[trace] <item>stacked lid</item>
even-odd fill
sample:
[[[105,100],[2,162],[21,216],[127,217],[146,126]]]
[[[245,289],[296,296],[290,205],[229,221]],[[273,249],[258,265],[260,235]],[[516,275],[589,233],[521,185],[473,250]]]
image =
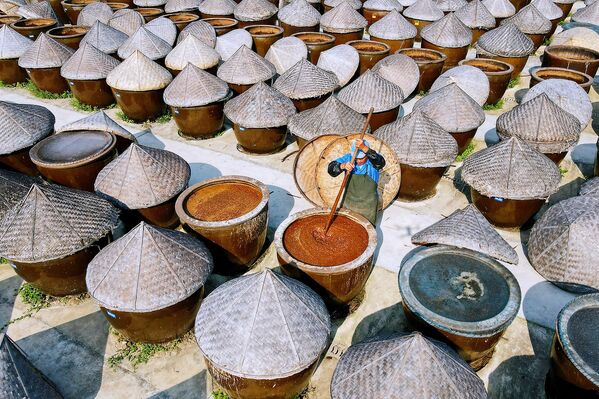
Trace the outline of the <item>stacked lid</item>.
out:
[[[236,124],[248,128],[261,128],[285,126],[288,122],[290,117],[297,112],[291,100],[275,89],[262,82],[259,82],[245,92],[229,101],[225,104],[224,111],[227,118]]]
[[[312,290],[300,282],[268,270],[240,277],[222,284],[205,299],[197,316],[195,329],[197,342],[202,353],[215,367],[237,376],[258,379],[273,379],[287,377],[303,371],[316,362],[327,346],[331,327],[329,315],[322,299]]]
[[[187,64],[190,63],[204,70],[214,67],[220,62],[220,55],[211,47],[205,44],[193,35],[188,35],[183,41],[176,45],[170,53],[165,57],[165,65],[172,70],[183,70]]]
[[[502,261],[514,264],[518,264],[518,256],[514,249],[500,236],[494,228],[474,205],[470,204],[466,208],[457,210],[447,217],[435,223],[412,236],[411,240],[413,244],[421,245],[438,244],[450,245],[461,248],[465,248],[485,254]]]
[[[366,115],[369,112],[371,107],[374,108],[374,112],[382,112],[390,110],[400,106],[404,99],[404,95],[400,87],[390,82],[371,70],[368,70],[353,82],[341,90],[338,95],[339,99],[344,103],[356,111]]]
[[[512,23],[522,32],[526,34],[548,34],[552,26],[551,21],[544,16],[533,4],[528,4],[512,17],[506,19],[501,23]]]
[[[362,4],[361,0],[324,0],[323,4],[328,7],[334,8],[341,4],[341,3],[346,2],[350,4],[353,9],[358,10],[362,8]]]
[[[186,161],[176,154],[169,151],[142,146],[133,143],[120,155],[101,170],[96,179],[94,187],[97,194],[125,209],[143,209],[161,204],[171,199],[186,188],[191,173],[190,168]]]
[[[52,134],[54,128],[55,118],[53,114],[46,108],[38,105],[20,104],[4,101],[0,101],[0,154],[9,154],[32,146],[44,138]]]
[[[20,202],[26,195],[29,191],[30,187],[35,183],[40,183],[41,181],[23,174],[9,171],[8,170],[0,169],[0,192],[2,192],[2,196],[0,196],[0,220],[3,218],[7,211]]]
[[[442,18],[422,28],[421,35],[422,39],[437,46],[447,48],[456,48],[468,46],[472,40],[472,33],[470,29],[460,21],[454,13],[450,13]]]
[[[439,0],[436,2],[438,7],[445,13],[454,12],[466,5],[469,3],[465,0]]]
[[[74,50],[67,46],[54,40],[44,33],[41,33],[32,45],[23,53],[19,59],[18,64],[21,68],[30,69],[53,68],[59,68],[71,57],[74,52]]]
[[[185,233],[156,227],[142,222],[125,235],[101,250],[97,256],[89,263],[86,276],[86,283],[91,296],[104,308],[127,312],[151,312],[172,306],[190,297],[202,287],[213,269],[213,260],[211,254],[202,242]]]
[[[196,10],[201,2],[200,0],[168,0],[164,7],[165,13],[174,13],[188,11],[192,12]]]
[[[172,107],[197,107],[221,101],[227,98],[230,90],[226,82],[194,65],[189,63],[182,71],[169,85],[165,90],[163,98],[166,104]]]
[[[217,40],[215,29],[208,23],[202,20],[198,20],[191,23],[184,28],[179,35],[177,42],[178,44],[185,39],[189,34],[194,36],[205,44],[213,48],[215,47]]]
[[[139,92],[140,91],[146,91],[163,89],[171,82],[172,78],[171,74],[164,68],[147,57],[139,51],[136,51],[110,72],[107,77],[107,84],[114,89]]]
[[[173,21],[166,17],[159,17],[149,22],[145,25],[146,29],[166,42],[171,46],[174,45],[175,41],[177,38],[177,30],[176,26]]]
[[[576,118],[556,105],[545,93],[541,94],[503,114],[497,120],[497,132],[500,138],[504,140],[510,137],[515,136],[525,141],[538,151],[545,154],[556,154],[568,151],[576,145],[580,136],[580,124]]]
[[[417,34],[417,28],[408,21],[396,10],[393,10],[379,20],[373,23],[368,29],[369,34],[377,38],[388,40],[403,40],[415,38]]]
[[[364,2],[363,7],[364,9],[376,11],[390,11],[395,10],[399,12],[403,11],[403,6],[396,0],[368,0]]]
[[[586,181],[581,187],[579,195],[588,195],[599,196],[599,177],[596,177]]]
[[[515,14],[516,12],[515,6],[508,0],[483,0],[482,3],[491,14],[496,18],[506,18],[511,16]]]
[[[129,9],[121,9],[114,13],[113,17],[108,21],[108,25],[124,33],[128,36],[133,35],[138,29],[144,25],[145,21],[142,15],[136,11]]]
[[[108,202],[91,193],[67,188],[62,186],[33,184],[25,197],[14,207],[8,211],[0,223],[0,255],[13,261],[26,262],[40,262],[63,258],[86,248],[105,236],[118,224],[118,210]]]
[[[490,31],[483,34],[478,40],[476,44],[477,52],[481,50],[483,54],[486,53],[493,55],[507,57],[527,57],[534,52],[534,43],[512,23],[506,23]]]
[[[136,6],[145,8],[152,7],[160,7],[164,6],[167,2],[167,0],[133,0],[133,2]]]
[[[59,21],[52,7],[48,1],[39,1],[41,2],[22,5],[17,9],[17,14],[25,18],[31,19],[32,18],[50,18]]]
[[[599,52],[599,34],[591,29],[583,27],[576,27],[571,29],[565,30],[553,36],[552,43],[554,45],[568,45],[590,49]]]
[[[265,59],[274,65],[278,74],[281,75],[302,59],[307,58],[307,47],[303,41],[296,37],[290,36],[278,40],[271,45],[265,56]]]
[[[278,15],[278,20],[290,26],[301,27],[311,27],[319,24],[321,15],[312,5],[305,0],[293,0],[293,1],[279,10]]]
[[[100,131],[104,131],[109,132],[117,136],[131,141],[136,142],[135,136],[108,116],[104,111],[99,111],[81,119],[62,126],[56,129],[56,133],[71,131],[85,130]]]
[[[229,84],[249,85],[268,80],[273,78],[276,73],[276,68],[269,62],[243,44],[237,51],[218,68],[217,76]]]
[[[243,0],[235,6],[234,11],[235,19],[242,21],[259,21],[267,19],[271,17],[277,13],[278,9],[274,4],[267,0]]]
[[[352,46],[346,44],[342,44],[333,47],[320,53],[320,54],[317,64],[318,67],[334,73],[339,81],[339,87],[345,86],[354,76],[358,68],[360,59],[358,51]]]
[[[595,2],[585,7],[580,9],[574,13],[571,19],[575,22],[581,23],[585,23],[593,25],[599,25],[599,4],[596,0]]]
[[[418,20],[429,21],[436,21],[442,18],[444,15],[443,11],[439,8],[433,0],[417,0],[416,2],[405,9],[403,13],[404,17]]]
[[[164,59],[173,48],[168,43],[151,32],[147,28],[142,26],[131,36],[123,44],[118,50],[118,54],[119,58],[124,59],[128,57],[136,51],[139,51],[152,60]]]
[[[464,65],[449,69],[437,78],[431,87],[430,91],[433,92],[452,83],[454,83],[481,106],[484,105],[488,97],[490,89],[489,81],[484,72],[477,68],[468,65]]]
[[[13,30],[9,25],[5,24],[0,29],[0,60],[15,59],[19,58],[33,43],[33,41]]]
[[[599,224],[599,197],[585,195],[562,200],[548,209],[533,227],[528,244],[528,255],[531,263],[537,272],[550,281],[569,291],[580,293],[599,290],[599,247],[595,244],[594,240]]]
[[[333,95],[331,95],[321,104],[316,107],[303,111],[291,117],[288,124],[289,131],[296,136],[306,140],[310,140],[323,135],[346,135],[358,132],[363,128],[365,121],[365,117],[344,104]]]
[[[88,43],[84,43],[61,67],[61,76],[70,80],[96,80],[105,79],[108,75],[119,63],[116,59],[105,53],[97,49]]]
[[[533,0],[531,3],[547,18],[550,20],[554,20],[563,17],[563,12],[560,7],[559,7],[551,0]],[[595,5],[595,10],[598,10],[597,5]],[[574,15],[572,19],[574,22]],[[582,22],[581,20],[576,22]]]
[[[113,11],[109,5],[105,3],[101,2],[92,2],[87,5],[82,9],[77,18],[77,25],[87,26],[91,26],[95,21],[99,21],[103,23],[108,23],[108,21],[113,15]]]
[[[456,11],[455,10],[455,15],[467,26],[472,29],[491,29],[495,27],[496,23],[495,18],[484,5],[480,0],[473,0]]]
[[[108,54],[116,53],[119,47],[128,39],[128,35],[118,30],[100,22],[97,20],[81,41],[80,45],[87,43]]]
[[[462,177],[465,182],[484,196],[504,198],[516,200],[542,199],[557,191],[561,177],[558,169],[554,162],[515,136],[510,139],[503,141],[488,148],[474,153],[465,160],[462,169]]]
[[[482,399],[487,398],[484,383],[468,365],[446,344],[423,336],[418,331],[407,335],[399,335],[383,338],[374,338],[362,343],[352,345],[341,358],[334,372],[331,388],[332,399],[350,399],[373,398],[399,399],[408,397],[448,399],[457,398]]]
[[[412,58],[401,54],[393,54],[379,61],[371,70],[385,79],[400,87],[404,95],[405,96],[409,96],[417,87],[420,75],[418,66]]]
[[[250,48],[252,47],[253,41],[251,34],[246,29],[236,29],[227,33],[217,37],[215,48],[220,55],[222,60],[226,61],[243,46]]]
[[[366,27],[368,24],[365,18],[352,7],[347,1],[343,1],[342,3],[325,13],[320,19],[320,25],[323,30],[327,32],[338,33],[340,34],[358,31]]]
[[[319,97],[327,94],[333,92],[338,85],[338,80],[335,74],[320,68],[316,66],[306,59],[302,59],[290,68],[275,81],[273,87],[289,98],[294,99],[305,99]]]
[[[205,0],[200,3],[198,8],[201,13],[216,16],[226,16],[233,15],[236,5],[235,1],[231,0]]]

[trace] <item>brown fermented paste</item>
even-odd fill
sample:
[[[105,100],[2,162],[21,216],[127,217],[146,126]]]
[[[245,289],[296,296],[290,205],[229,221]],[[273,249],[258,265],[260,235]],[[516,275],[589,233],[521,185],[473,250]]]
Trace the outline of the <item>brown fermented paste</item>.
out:
[[[334,266],[347,263],[357,258],[366,250],[369,239],[368,234],[365,228],[351,219],[341,215],[336,216],[325,237],[323,233],[325,225],[328,219],[328,215],[313,215],[293,222],[285,231],[283,240],[285,248],[293,258],[305,263],[318,266]]]
[[[260,190],[248,184],[232,182],[209,185],[201,188],[192,193],[187,200],[187,209],[192,216],[199,220],[211,222],[229,220],[237,218],[248,213],[257,207],[260,203],[262,199],[262,194]]]

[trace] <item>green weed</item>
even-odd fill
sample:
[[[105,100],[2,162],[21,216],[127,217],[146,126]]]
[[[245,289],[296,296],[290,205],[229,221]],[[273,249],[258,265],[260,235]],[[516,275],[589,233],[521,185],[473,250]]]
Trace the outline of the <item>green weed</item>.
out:
[[[0,257],[0,264],[8,264],[8,260],[7,260],[4,258]]]
[[[503,99],[499,99],[495,104],[487,104],[483,106],[483,109],[486,110],[497,110],[502,109],[504,104],[504,100]]]
[[[512,88],[518,86],[518,85],[520,82],[520,77],[518,76],[517,78],[510,80],[509,85],[508,83],[508,88]]]
[[[463,152],[457,156],[456,161],[461,162],[463,161],[474,152],[475,148],[475,146],[473,142],[470,142]]]
[[[425,96],[430,92],[428,91],[420,91],[418,94],[418,96]]]
[[[559,170],[560,174],[562,177],[566,175],[568,173],[568,169],[563,167],[559,166]]]
[[[28,91],[36,97],[44,99],[64,99],[72,97],[72,94],[69,90],[59,94],[53,93],[39,89],[32,81],[28,81],[25,87]]]
[[[212,395],[213,399],[230,399],[230,397],[225,393],[219,390],[220,391],[216,391],[212,392]]]
[[[0,81],[0,87],[5,88],[26,88],[27,84],[26,82],[20,82],[13,84],[8,84],[2,81]]]
[[[102,107],[94,106],[87,104],[81,103],[77,98],[73,97],[70,102],[70,105],[75,109],[86,112],[97,112],[104,109],[110,109],[115,107],[117,105],[113,104],[107,107]]]
[[[118,341],[122,347],[113,355],[108,358],[108,363],[111,367],[115,367],[125,360],[127,360],[135,369],[138,365],[147,363],[151,358],[160,353],[167,353],[176,350],[181,343],[192,338],[189,333],[182,337],[176,339],[164,344],[157,344],[137,343],[131,341],[112,328],[113,333],[117,336]]]
[[[170,121],[172,117],[169,111],[165,109],[165,110],[160,116],[153,120],[149,120],[140,124],[144,127],[150,127],[150,123],[162,123],[160,124],[166,123]],[[125,122],[133,124],[137,124],[139,123],[131,119],[120,109],[116,114],[117,117]]]
[[[549,38],[545,39],[545,40],[543,44],[545,46],[549,46],[551,44],[552,40],[552,38]]]

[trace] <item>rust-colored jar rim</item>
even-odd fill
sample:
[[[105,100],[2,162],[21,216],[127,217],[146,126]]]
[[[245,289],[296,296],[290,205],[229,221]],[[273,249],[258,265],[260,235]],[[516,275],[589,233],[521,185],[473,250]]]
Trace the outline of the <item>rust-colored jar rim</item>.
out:
[[[370,55],[384,55],[390,51],[390,46],[385,43],[368,40],[355,40],[349,41],[346,44],[351,46],[356,49],[360,53]],[[373,50],[366,47],[377,47],[380,49]]]
[[[511,272],[497,261],[481,253],[467,249],[441,245],[436,245],[431,247],[420,247],[407,254],[400,267],[399,278],[399,288],[404,304],[409,310],[434,328],[457,335],[474,338],[482,338],[492,336],[505,330],[517,315],[521,299],[521,292],[518,282]],[[490,289],[494,289],[493,295],[487,292],[487,302],[497,302],[499,294],[503,294],[501,309],[490,309],[487,313],[495,315],[482,320],[461,321],[455,306],[453,310],[457,316],[452,318],[441,315],[438,311],[428,308],[424,302],[431,302],[426,299],[427,294],[420,287],[413,271],[428,272],[423,278],[423,284],[431,285],[435,283],[428,281],[431,275],[438,275],[439,279],[443,279],[442,273],[435,273],[434,265],[430,264],[436,257],[451,257],[460,260],[459,265],[455,262],[454,272],[467,269],[477,270],[478,272],[461,271],[459,277],[470,278],[475,282],[471,287],[475,285],[481,292],[479,298],[475,297],[477,290],[473,288],[474,296],[465,300],[472,301],[473,307],[484,293]],[[443,306],[452,311],[438,294],[442,290],[435,289],[436,293],[435,303],[428,305]],[[504,282],[504,288],[498,284],[485,287],[483,280],[498,282]],[[445,259],[441,262],[444,271],[453,265]],[[446,285],[460,284],[459,279],[449,282],[441,281]],[[468,295],[467,287],[471,284],[464,283],[464,289],[461,295]],[[490,303],[486,303],[478,306],[479,310]],[[450,293],[455,294],[458,290],[456,285],[456,290]],[[429,291],[428,296],[433,295]]]
[[[165,12],[160,8],[147,8],[143,7],[141,8],[134,8],[133,11],[135,11],[139,13],[143,16],[155,16],[163,14]]]
[[[334,36],[328,33],[318,32],[299,32],[292,35],[292,36],[296,37],[301,40],[307,44],[314,45],[321,45],[334,43],[336,39]]]
[[[11,24],[22,20],[24,19],[24,18],[20,16],[8,15],[0,15],[0,24],[4,24],[13,25]]]
[[[599,52],[592,49],[575,46],[567,45],[551,45],[545,48],[545,53],[550,54],[555,57],[577,62],[583,62],[587,61],[592,62],[599,62]],[[590,57],[587,59],[581,58],[577,58],[565,57],[560,53],[563,51],[573,52],[575,51],[581,54],[585,54]]]
[[[168,13],[163,16],[169,19],[174,23],[178,23],[193,22],[199,20],[199,16],[198,15],[187,12],[177,12],[173,13]]]
[[[469,59],[462,60],[458,63],[460,66],[465,65],[472,66],[478,68],[488,76],[497,76],[511,74],[514,69],[512,65],[503,61],[498,60],[489,58],[475,58]],[[500,71],[488,71],[481,68],[480,69],[480,65],[485,63],[495,65],[503,69]]]
[[[296,221],[303,218],[318,215],[328,215],[331,210],[324,208],[313,208],[293,214],[282,222],[277,229],[274,236],[274,242],[277,254],[282,258],[285,263],[293,265],[300,269],[314,272],[335,274],[342,273],[357,268],[364,264],[373,256],[378,243],[376,230],[369,221],[357,213],[346,210],[341,210],[336,213],[342,215],[362,226],[366,231],[368,235],[368,243],[364,252],[358,257],[349,262],[334,266],[321,266],[313,265],[302,262],[291,256],[285,247],[284,242],[284,236],[288,227]]]
[[[201,20],[204,21],[210,24],[211,26],[219,28],[228,28],[236,26],[238,23],[238,21],[232,18],[220,17],[215,17],[211,18],[206,18]],[[228,22],[226,23],[220,23],[222,22]]]
[[[80,25],[72,25],[70,26],[61,26],[53,28],[46,32],[48,36],[54,39],[64,39],[75,38],[80,36],[84,36],[90,29],[89,27]],[[63,32],[68,32],[75,30],[80,32],[63,34]]]
[[[551,77],[548,79],[554,78],[564,79],[573,81],[579,85],[583,87],[590,87],[593,82],[593,77],[585,73],[571,69],[555,67],[534,67],[530,69],[531,76],[537,79],[539,82],[547,79],[539,75],[539,73],[546,72],[552,72],[556,73],[556,77]],[[577,76],[581,81],[579,81],[565,77],[564,77],[564,75]]]
[[[447,59],[446,55],[439,51],[431,49],[417,48],[407,48],[403,49],[399,49],[395,54],[402,54],[414,59],[415,62],[419,65],[434,64],[443,62]],[[433,59],[432,57],[426,60],[419,60],[412,58],[417,56],[422,53],[433,55],[438,58]]]
[[[116,137],[111,132],[101,131],[84,130],[82,131],[69,131],[58,134],[52,135],[41,141],[31,148],[30,153],[31,160],[37,165],[47,168],[58,169],[69,167],[76,167],[84,165],[103,157],[114,149],[116,145]],[[79,150],[79,152],[63,158],[51,157],[54,155],[66,155],[55,151],[61,148],[68,150],[68,146],[77,147],[76,142],[83,144],[83,148],[73,148],[74,151]]]
[[[261,182],[255,179],[244,176],[230,175],[207,179],[188,188],[180,194],[176,201],[175,208],[176,212],[182,223],[207,229],[213,228],[232,227],[248,221],[260,214],[268,203],[270,194],[268,188]],[[256,207],[250,211],[236,218],[222,221],[206,221],[195,218],[187,209],[187,202],[190,196],[197,191],[208,186],[221,184],[222,183],[236,183],[247,184],[257,189],[261,192],[262,198]]]
[[[283,33],[284,29],[282,27],[274,25],[251,25],[243,28],[254,37],[266,37],[275,36]],[[270,32],[261,32],[261,30],[270,30]],[[254,32],[256,30],[259,32]]]
[[[64,0],[60,3],[62,3],[70,5],[87,5],[97,1],[98,0]]]
[[[17,30],[38,28],[43,29],[57,24],[57,21],[51,18],[31,18],[29,19],[24,19],[14,22],[10,25],[13,29]]]

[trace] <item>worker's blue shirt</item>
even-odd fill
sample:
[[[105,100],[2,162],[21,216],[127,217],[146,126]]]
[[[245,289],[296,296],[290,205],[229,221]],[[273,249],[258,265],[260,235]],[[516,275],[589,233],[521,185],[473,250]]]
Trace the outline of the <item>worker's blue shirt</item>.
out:
[[[379,170],[375,168],[371,161],[368,158],[365,163],[361,165],[356,164],[352,173],[362,175],[366,175],[370,177],[374,182],[378,184],[380,175]],[[353,154],[348,153],[337,159],[336,161],[340,163],[340,164],[350,162]]]

